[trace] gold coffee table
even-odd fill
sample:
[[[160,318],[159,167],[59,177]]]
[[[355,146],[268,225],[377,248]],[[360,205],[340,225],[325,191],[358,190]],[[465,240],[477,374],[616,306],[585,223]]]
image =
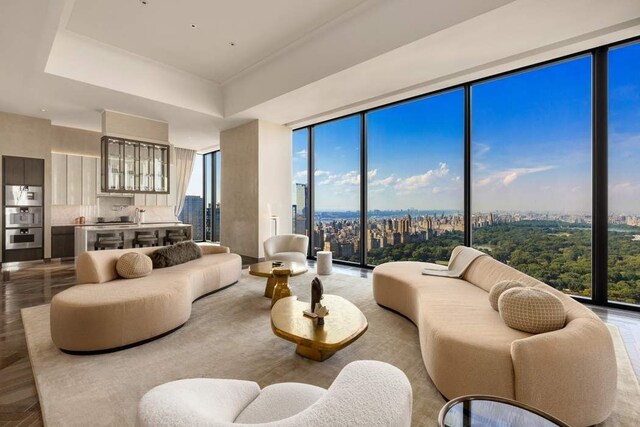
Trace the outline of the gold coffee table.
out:
[[[303,310],[310,309],[310,302],[297,301],[297,296],[291,296],[278,300],[273,307],[271,313],[271,323],[274,334],[284,339],[297,344],[296,353],[304,357],[317,361],[324,361],[359,338],[368,329],[368,322],[363,313],[353,304],[340,296],[325,294],[321,303],[329,309],[329,314],[324,319],[324,325],[318,326],[317,321],[303,315]]]
[[[264,296],[268,298],[272,298],[274,288],[276,281],[272,273],[273,268],[272,261],[266,261],[258,263],[249,266],[249,273],[255,276],[266,277],[267,279]],[[289,269],[291,271],[290,276],[295,276],[308,272],[308,267],[304,264],[285,261],[281,267]]]

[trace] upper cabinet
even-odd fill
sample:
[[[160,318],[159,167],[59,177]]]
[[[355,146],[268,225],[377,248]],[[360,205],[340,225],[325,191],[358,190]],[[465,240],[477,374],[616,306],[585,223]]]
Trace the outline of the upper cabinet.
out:
[[[52,205],[96,205],[97,170],[99,159],[93,157],[89,157],[56,153],[52,153],[52,183],[51,187],[52,191]]]
[[[169,175],[170,171],[169,162],[169,145],[164,145],[105,136],[102,138],[101,181],[101,188],[103,192],[114,193],[146,193],[169,194]]]
[[[8,156],[3,156],[4,178],[5,185],[19,185],[44,186],[44,160],[40,159]]]

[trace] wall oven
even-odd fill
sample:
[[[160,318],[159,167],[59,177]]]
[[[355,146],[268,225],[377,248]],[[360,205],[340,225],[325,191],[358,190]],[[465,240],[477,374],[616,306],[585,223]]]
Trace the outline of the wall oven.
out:
[[[43,206],[43,195],[41,186],[5,185],[5,206]]]
[[[14,228],[5,230],[5,249],[9,250],[12,249],[21,249],[42,248],[42,228]]]
[[[7,207],[5,210],[5,228],[9,228],[42,227],[42,207]]]

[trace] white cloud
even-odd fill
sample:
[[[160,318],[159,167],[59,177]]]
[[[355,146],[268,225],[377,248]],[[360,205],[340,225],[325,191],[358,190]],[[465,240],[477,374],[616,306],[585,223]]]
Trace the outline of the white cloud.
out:
[[[436,179],[444,177],[448,175],[449,169],[446,163],[440,162],[438,168],[429,170],[423,174],[411,176],[397,181],[395,188],[400,191],[407,192],[425,188],[432,184]]]
[[[393,175],[388,176],[390,177],[370,181],[368,185],[370,187],[387,187],[393,184],[398,181],[400,180]]]
[[[305,149],[303,149],[295,153],[295,156],[299,157],[297,158],[306,159],[307,157],[307,150]]]
[[[494,183],[501,183],[504,187],[508,186],[519,178],[526,175],[548,171],[555,168],[555,166],[538,166],[540,167],[522,168],[514,168],[501,171],[498,171],[476,181],[475,185],[479,187]]]
[[[481,143],[477,142],[473,144],[474,148],[473,157],[476,158],[481,157],[485,154],[491,150],[491,146],[489,144]]]
[[[336,185],[359,185],[360,183],[360,174],[356,171],[351,171],[337,178],[335,182]]]
[[[328,171],[319,170],[315,170],[314,176],[318,177],[323,176],[328,176],[332,174]]]
[[[302,179],[307,177],[307,170],[302,170],[297,172],[296,172],[294,176],[296,178]]]
[[[368,173],[368,178],[370,179],[374,178],[377,174],[377,169],[372,169],[374,170],[369,170]]]

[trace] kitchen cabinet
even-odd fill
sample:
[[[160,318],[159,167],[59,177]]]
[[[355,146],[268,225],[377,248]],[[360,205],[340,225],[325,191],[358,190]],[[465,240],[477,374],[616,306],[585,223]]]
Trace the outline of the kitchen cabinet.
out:
[[[40,186],[44,186],[44,159],[28,158],[24,158],[24,181],[25,185]]]
[[[92,206],[97,204],[97,175],[98,159],[93,157],[86,157],[82,156],[82,204]]]
[[[82,175],[82,156],[68,155],[67,157],[66,180],[66,205],[78,205],[82,204],[82,190],[83,184]]]
[[[44,159],[29,158],[8,156],[3,156],[4,181],[5,185],[19,185],[44,186]]]
[[[90,157],[52,153],[52,205],[95,205],[97,202],[96,198],[97,184],[97,171],[98,159],[94,157]]]
[[[67,205],[67,193],[66,189],[67,185],[67,155],[55,153],[52,153],[51,170],[52,168],[52,205]]]
[[[168,194],[170,186],[170,145],[165,145],[105,136],[102,139],[100,168],[101,172],[101,191],[108,193],[131,193]]]
[[[71,226],[53,226],[51,229],[51,258],[69,258],[74,257],[75,247],[75,227]]]

